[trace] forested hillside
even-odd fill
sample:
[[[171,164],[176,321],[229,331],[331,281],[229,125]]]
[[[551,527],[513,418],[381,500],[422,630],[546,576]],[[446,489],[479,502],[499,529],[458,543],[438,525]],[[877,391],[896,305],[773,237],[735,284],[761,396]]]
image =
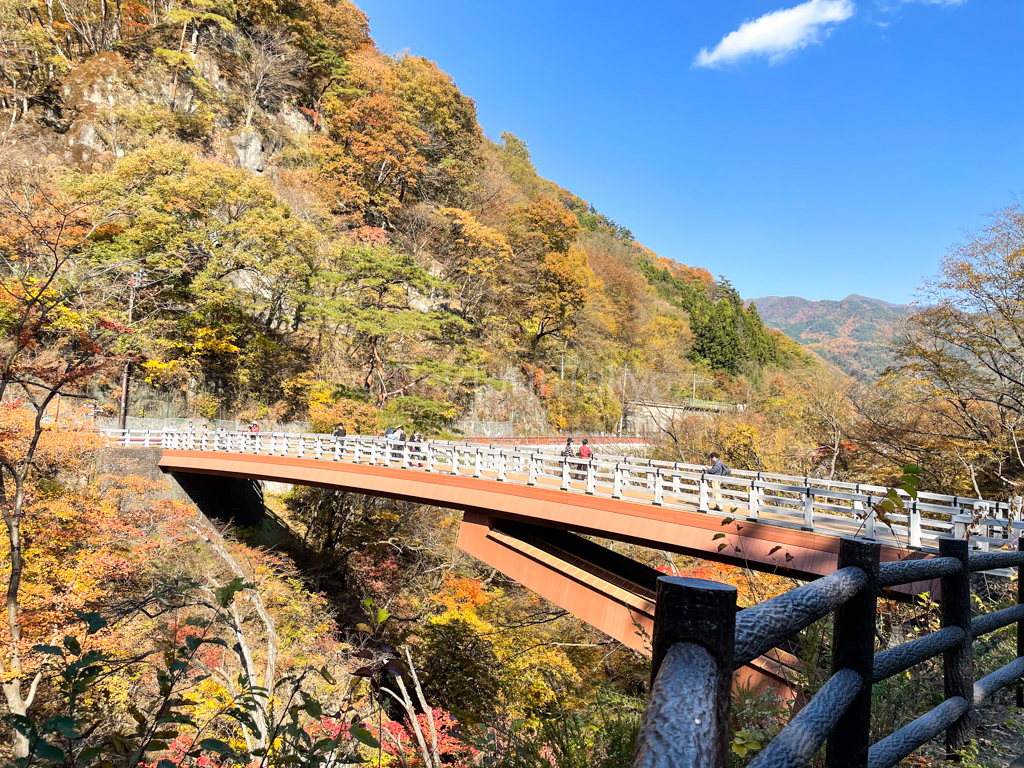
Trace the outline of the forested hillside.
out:
[[[782,331],[844,372],[865,380],[872,380],[895,362],[892,346],[893,338],[899,333],[910,310],[907,306],[894,304],[857,295],[851,295],[841,300],[811,301],[794,296],[782,297],[772,296],[753,299],[767,325]]]
[[[471,100],[434,63],[412,55],[386,56],[375,47],[365,14],[348,2],[183,3],[161,6],[66,4],[41,15],[31,0],[4,3],[0,104],[6,119],[1,196],[4,240],[19,248],[71,254],[92,266],[86,282],[124,329],[108,352],[127,361],[133,394],[146,386],[177,402],[180,415],[326,421],[354,417],[360,400],[391,419],[435,431],[450,423],[482,382],[529,382],[557,429],[611,430],[618,422],[622,392],[612,393],[618,370],[661,374],[661,398],[694,371],[756,377],[764,367],[784,367],[802,359],[798,348],[771,334],[726,281],[659,257],[582,199],[536,174],[526,142],[505,132],[497,143],[484,137]],[[570,389],[548,385],[567,353],[576,385]],[[108,410],[118,403],[120,376],[99,385]]]

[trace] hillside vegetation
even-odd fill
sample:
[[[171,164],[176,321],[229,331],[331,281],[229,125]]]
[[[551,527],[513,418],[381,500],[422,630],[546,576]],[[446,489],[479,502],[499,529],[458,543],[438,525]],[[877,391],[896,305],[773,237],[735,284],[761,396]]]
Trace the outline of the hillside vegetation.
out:
[[[781,331],[848,374],[870,382],[896,361],[892,346],[893,339],[901,330],[910,311],[909,307],[853,294],[841,300],[811,301],[794,296],[782,297],[771,296],[753,299],[765,323],[770,327]]]
[[[490,381],[529,382],[557,429],[612,430],[618,422],[622,396],[611,391],[625,365],[637,378],[657,371],[663,398],[693,371],[756,378],[764,367],[785,367],[803,359],[798,349],[766,331],[755,309],[746,310],[736,291],[704,270],[661,259],[579,197],[536,174],[526,142],[506,132],[498,144],[483,137],[473,102],[434,63],[414,55],[384,56],[374,45],[365,15],[349,2],[184,3],[162,6],[63,4],[41,15],[32,0],[3,3],[4,60],[0,73],[0,104],[7,118],[1,188],[5,238],[19,248],[75,254],[89,269],[112,314],[126,329],[111,351],[128,361],[130,378],[179,401],[182,413],[208,418],[343,419],[363,400],[394,420],[436,432],[464,410],[475,387]],[[576,383],[571,389],[548,386],[568,353]],[[121,383],[114,377],[102,388],[112,409]],[[73,228],[53,228],[71,216]]]

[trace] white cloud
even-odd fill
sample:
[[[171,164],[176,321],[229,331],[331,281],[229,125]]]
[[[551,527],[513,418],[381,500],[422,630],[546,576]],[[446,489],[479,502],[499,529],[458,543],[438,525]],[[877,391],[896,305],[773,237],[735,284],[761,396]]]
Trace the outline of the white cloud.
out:
[[[855,4],[849,0],[810,0],[797,6],[768,13],[754,20],[747,20],[736,30],[726,35],[713,50],[701,49],[694,62],[694,66],[713,67],[736,61],[749,56],[766,56],[772,64],[779,62],[789,54],[813,43],[817,43],[831,32],[832,26],[850,18],[855,13]],[[927,2],[941,2],[944,0],[923,0]],[[956,3],[963,0],[950,0]]]
[[[916,3],[926,5],[949,7],[955,7],[965,4],[968,0],[876,0],[876,3],[881,11],[886,12],[895,12],[899,10],[901,6]]]

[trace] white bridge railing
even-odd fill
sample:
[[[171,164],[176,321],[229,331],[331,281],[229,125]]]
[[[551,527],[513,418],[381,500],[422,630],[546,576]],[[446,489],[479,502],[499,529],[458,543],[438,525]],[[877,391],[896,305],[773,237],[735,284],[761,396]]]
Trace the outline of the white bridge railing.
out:
[[[103,430],[110,442],[116,445],[273,456],[284,456],[400,468],[407,470],[484,478],[500,482],[541,486],[682,510],[693,511],[826,534],[852,536],[915,549],[936,550],[939,537],[970,538],[973,548],[983,551],[1008,545],[1015,547],[1017,538],[1024,530],[1019,504],[921,492],[916,500],[907,499],[905,514],[890,514],[883,523],[872,510],[888,490],[879,486],[737,470],[730,476],[709,475],[698,465],[657,461],[623,456],[600,456],[590,459],[561,457],[553,445],[546,451],[533,447],[504,447],[452,441],[396,442],[380,437],[285,433],[136,431]],[[727,536],[723,541],[726,547],[734,546]]]

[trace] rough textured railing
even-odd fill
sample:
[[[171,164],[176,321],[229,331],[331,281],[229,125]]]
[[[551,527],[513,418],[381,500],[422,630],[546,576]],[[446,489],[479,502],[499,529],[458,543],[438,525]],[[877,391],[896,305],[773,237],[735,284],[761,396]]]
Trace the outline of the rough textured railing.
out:
[[[1024,566],[1024,538],[1017,540],[1017,551],[970,554],[968,541],[949,538],[939,540],[940,558],[880,565],[880,544],[849,539],[841,540],[838,572],[737,613],[735,589],[711,582],[667,577],[659,579],[653,637],[652,692],[637,741],[633,768],[726,768],[731,672],[830,613],[834,614],[832,675],[792,720],[752,761],[749,768],[798,768],[808,765],[824,744],[827,768],[890,768],[944,731],[947,753],[955,753],[973,736],[974,708],[1000,690],[1017,682],[1017,706],[1024,706],[1020,681],[1024,674],[1024,588],[1018,578],[1017,605],[972,618],[970,580],[971,572]],[[941,655],[943,660],[944,702],[873,745],[870,741],[871,685]],[[876,604],[880,588],[934,578],[942,579],[941,628],[921,638],[875,653]],[[1017,622],[1017,659],[974,682],[972,638]]]
[[[933,552],[940,537],[968,538],[975,549],[986,550],[1024,534],[1024,523],[1015,521],[1008,503],[924,493],[907,502],[905,513],[888,515],[885,525],[877,520],[873,508],[888,490],[877,486],[737,470],[727,477],[708,475],[700,465],[654,461],[634,457],[601,455],[590,459],[561,457],[556,446],[501,446],[452,441],[398,442],[370,436],[337,437],[317,434],[186,431],[157,432],[106,430],[108,437],[119,445],[294,457],[397,467],[409,470],[467,475],[512,483],[556,487],[566,491],[727,516],[765,524],[875,541]],[[995,562],[1010,562],[999,553],[992,552]]]

